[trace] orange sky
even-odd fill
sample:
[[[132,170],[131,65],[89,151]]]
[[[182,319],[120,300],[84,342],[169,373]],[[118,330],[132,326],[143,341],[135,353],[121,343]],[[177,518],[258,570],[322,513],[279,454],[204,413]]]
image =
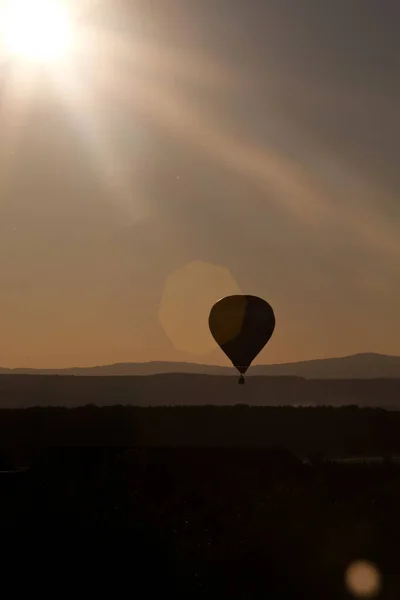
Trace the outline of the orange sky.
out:
[[[396,7],[360,17],[356,34],[349,26],[350,10],[343,0],[324,13],[313,0],[304,0],[310,10],[286,12],[282,3],[199,2],[197,10],[189,11],[181,0],[171,0],[169,10],[151,11],[140,1],[132,12],[121,2],[101,2],[80,23],[83,46],[68,69],[33,72],[9,62],[3,70],[0,121],[0,367],[56,367],[150,360],[179,360],[227,364],[227,358],[214,346],[207,328],[208,308],[223,295],[240,291],[265,297],[276,313],[276,332],[257,362],[280,362],[364,352],[400,353],[400,235],[398,147],[400,137],[398,68],[399,42],[390,27]]]

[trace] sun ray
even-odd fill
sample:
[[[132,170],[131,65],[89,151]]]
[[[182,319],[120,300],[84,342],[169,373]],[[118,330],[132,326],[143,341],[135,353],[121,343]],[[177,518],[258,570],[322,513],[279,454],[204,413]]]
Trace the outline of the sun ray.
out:
[[[112,197],[115,204],[115,208],[121,210],[121,214],[125,217],[136,219],[141,217],[144,209],[140,201],[140,193],[132,188],[132,183],[129,174],[129,167],[116,146],[112,143],[104,125],[99,106],[100,100],[79,76],[71,69],[52,79],[57,88],[58,94],[62,98],[65,107],[69,112],[71,125],[75,129],[87,151],[87,156],[92,162],[93,170],[100,183],[104,185]]]
[[[267,147],[261,147],[236,137],[223,129],[219,123],[208,115],[204,116],[185,101],[184,97],[174,88],[146,79],[134,91],[121,81],[118,85],[118,73],[114,72],[112,93],[114,98],[118,95],[117,89],[123,89],[124,93],[119,95],[119,101],[126,106],[131,102],[134,93],[135,103],[143,113],[155,119],[174,134],[190,140],[196,146],[201,148],[214,158],[249,180],[271,198],[271,192],[288,214],[310,227],[314,228],[330,222],[350,231],[366,243],[395,258],[400,257],[400,246],[396,235],[378,213],[363,202],[347,202],[324,184],[323,177]],[[356,186],[359,199],[372,192],[368,185],[362,185],[358,181]],[[107,93],[107,78],[102,81],[104,93]]]
[[[1,131],[0,142],[0,184],[4,186],[13,176],[15,164],[18,159],[18,149],[23,138],[24,130],[29,114],[33,90],[33,81],[24,65],[18,65],[19,68],[5,69],[3,75],[3,80],[1,86],[0,117],[0,127]]]

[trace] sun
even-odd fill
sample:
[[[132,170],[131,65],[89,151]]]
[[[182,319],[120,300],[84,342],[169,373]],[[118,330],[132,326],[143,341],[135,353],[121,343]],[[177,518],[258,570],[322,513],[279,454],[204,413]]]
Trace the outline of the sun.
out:
[[[47,63],[56,62],[67,57],[71,48],[72,40],[72,23],[65,3],[60,0],[7,0],[3,4],[0,16],[0,30],[3,43],[9,53],[13,56],[26,61],[41,63]]]

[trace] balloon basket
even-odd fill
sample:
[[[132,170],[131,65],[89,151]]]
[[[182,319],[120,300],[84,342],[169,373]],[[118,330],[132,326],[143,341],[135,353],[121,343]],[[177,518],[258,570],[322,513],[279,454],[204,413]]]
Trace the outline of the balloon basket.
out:
[[[238,380],[238,384],[245,384],[245,379],[243,375],[240,375],[240,376]]]

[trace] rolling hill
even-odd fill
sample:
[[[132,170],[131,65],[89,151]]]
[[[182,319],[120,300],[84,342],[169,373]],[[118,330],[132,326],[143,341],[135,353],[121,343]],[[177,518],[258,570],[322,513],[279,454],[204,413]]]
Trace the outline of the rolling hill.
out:
[[[299,362],[265,365],[257,365],[250,367],[248,376],[295,376],[310,379],[357,379],[400,378],[400,356],[392,356],[374,353],[364,353],[343,357],[311,360]],[[101,366],[85,367],[75,367],[63,369],[28,369],[24,368],[12,369],[0,368],[0,374],[4,375],[9,374],[20,375],[24,374],[35,375],[111,376],[141,376],[173,373],[215,375],[235,375],[236,371],[232,367],[224,366],[207,365],[185,362],[146,362],[142,363],[120,363]]]

